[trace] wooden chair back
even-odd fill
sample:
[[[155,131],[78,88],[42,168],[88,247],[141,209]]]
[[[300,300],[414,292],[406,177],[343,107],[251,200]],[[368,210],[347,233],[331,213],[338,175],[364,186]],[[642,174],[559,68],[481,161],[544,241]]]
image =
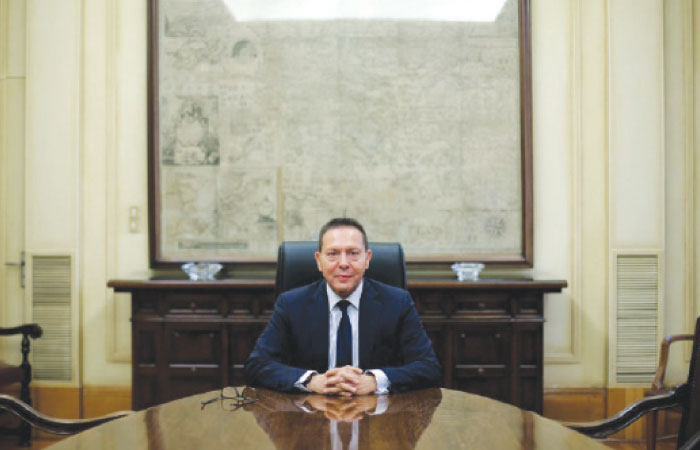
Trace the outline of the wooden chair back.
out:
[[[30,393],[30,384],[32,377],[32,370],[28,359],[30,350],[30,338],[35,339],[40,338],[43,332],[41,328],[38,324],[25,324],[16,327],[8,328],[0,328],[0,336],[5,336],[22,335],[21,348],[22,359],[19,366],[8,364],[0,361],[0,385],[20,383],[20,397],[21,401],[28,405],[32,405]],[[31,439],[31,430],[28,424],[21,422],[19,426],[15,428],[5,427],[0,428],[0,434],[19,434],[19,444],[22,446],[29,446]]]
[[[688,394],[682,405],[682,415],[678,438],[678,446],[679,448],[700,431],[700,386],[698,386],[698,376],[700,376],[700,358],[698,354],[700,351],[700,316],[696,321],[696,325],[693,340],[692,354],[687,383]]]

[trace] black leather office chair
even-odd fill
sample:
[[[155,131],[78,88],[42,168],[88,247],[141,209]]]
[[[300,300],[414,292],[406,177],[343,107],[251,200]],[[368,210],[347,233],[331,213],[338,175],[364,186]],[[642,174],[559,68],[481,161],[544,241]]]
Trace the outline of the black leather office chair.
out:
[[[314,241],[285,241],[279,246],[276,279],[276,295],[291,289],[309,284],[323,277],[318,268],[313,254],[318,250],[318,243]],[[406,289],[407,283],[405,260],[403,250],[399,243],[369,243],[369,247],[372,251],[372,258],[365,276],[390,285]]]

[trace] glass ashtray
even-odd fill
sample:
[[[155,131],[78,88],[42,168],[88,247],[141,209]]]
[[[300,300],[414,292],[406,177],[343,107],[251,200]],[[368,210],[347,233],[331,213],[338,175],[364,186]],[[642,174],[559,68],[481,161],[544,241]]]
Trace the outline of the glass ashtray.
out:
[[[482,263],[457,262],[451,265],[451,269],[456,273],[458,281],[479,280],[479,273],[484,269],[485,265]]]
[[[223,265],[218,263],[200,262],[190,262],[182,265],[182,270],[189,276],[190,280],[200,281],[205,280],[214,280],[216,275],[223,267]]]

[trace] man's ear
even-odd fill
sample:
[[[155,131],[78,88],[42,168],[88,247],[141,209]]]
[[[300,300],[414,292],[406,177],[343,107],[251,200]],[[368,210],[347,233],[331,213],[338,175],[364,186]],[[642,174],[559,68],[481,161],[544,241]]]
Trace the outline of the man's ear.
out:
[[[323,271],[321,264],[321,259],[320,261],[321,255],[318,251],[314,253],[314,257],[316,261],[318,269],[320,272],[324,272]]]
[[[369,266],[369,264],[372,257],[372,250],[368,248],[367,251],[366,261],[365,268],[366,270]]]

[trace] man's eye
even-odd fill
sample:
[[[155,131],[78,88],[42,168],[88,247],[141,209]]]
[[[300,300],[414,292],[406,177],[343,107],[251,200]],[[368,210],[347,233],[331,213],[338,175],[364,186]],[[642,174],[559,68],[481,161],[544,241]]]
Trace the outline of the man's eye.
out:
[[[354,250],[350,251],[350,256],[355,257],[361,256],[360,255],[360,251],[358,250]]]

